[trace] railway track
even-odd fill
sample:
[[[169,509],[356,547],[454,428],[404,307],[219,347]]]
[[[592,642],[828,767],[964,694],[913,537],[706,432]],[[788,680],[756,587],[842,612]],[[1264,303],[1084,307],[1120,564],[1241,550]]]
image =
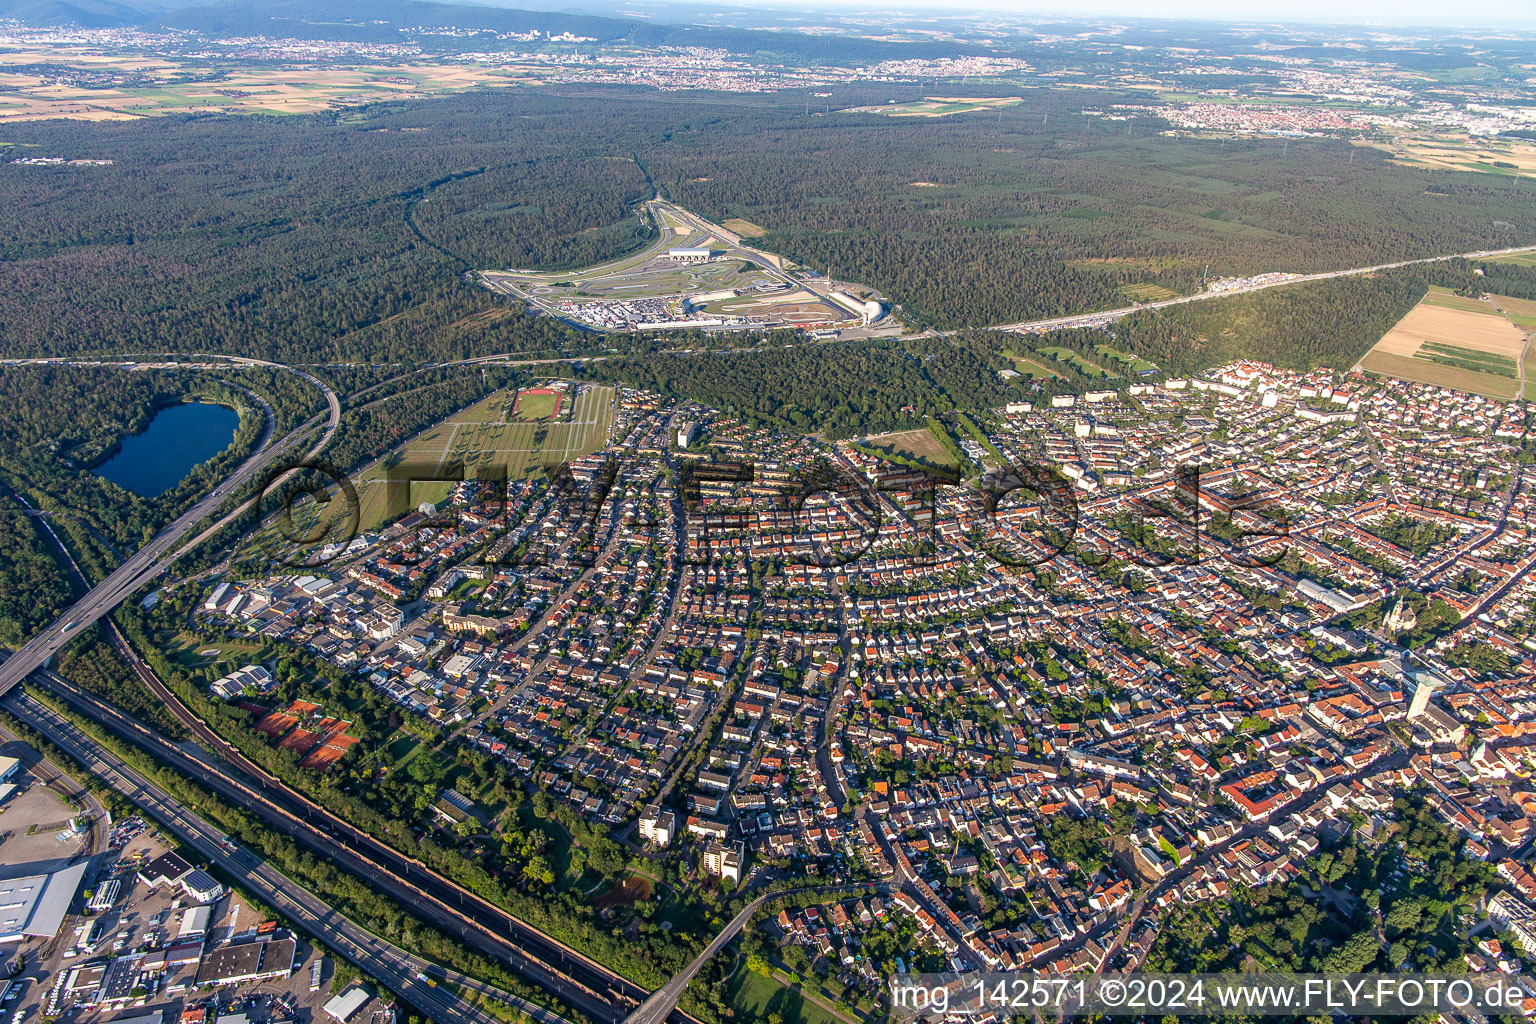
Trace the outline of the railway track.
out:
[[[111,640],[132,667],[140,680],[192,734],[199,744],[259,785],[268,795],[276,793],[285,813],[303,820],[371,862],[390,868],[457,913],[478,924],[489,918],[509,935],[544,947],[556,961],[566,973],[573,969],[592,976],[586,979],[591,990],[614,993],[623,1005],[636,1005],[650,995],[646,989],[437,872],[417,858],[412,858],[321,806],[255,762],[218,733],[162,681],[136,653],[113,621],[105,620]],[[684,1014],[681,1020],[698,1024],[695,1018]]]
[[[369,836],[370,846],[381,854],[377,859],[346,844],[331,822],[340,820],[306,801],[296,811],[254,779],[248,781],[221,767],[212,753],[201,759],[113,706],[48,671],[37,674],[43,687],[86,717],[134,744],[152,757],[210,789],[351,874],[361,878],[435,926],[474,949],[497,960],[597,1022],[616,1022],[648,995],[647,990],[461,888]]]

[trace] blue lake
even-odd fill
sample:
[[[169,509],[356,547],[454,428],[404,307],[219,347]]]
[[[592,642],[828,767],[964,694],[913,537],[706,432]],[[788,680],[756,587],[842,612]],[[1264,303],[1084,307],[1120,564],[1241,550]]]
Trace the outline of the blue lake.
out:
[[[208,403],[186,403],[166,407],[158,412],[143,432],[123,439],[117,452],[94,470],[98,475],[144,497],[155,497],[172,488],[187,476],[192,468],[222,452],[233,440],[239,421],[238,412],[225,406]]]

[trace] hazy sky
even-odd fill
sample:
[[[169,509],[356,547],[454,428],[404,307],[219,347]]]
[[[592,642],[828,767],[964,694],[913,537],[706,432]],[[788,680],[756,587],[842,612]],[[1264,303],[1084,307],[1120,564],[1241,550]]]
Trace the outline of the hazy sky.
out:
[[[1433,23],[1453,25],[1484,26],[1505,23],[1536,25],[1536,3],[1531,0],[1470,0],[1450,5],[1441,0],[1253,0],[1241,4],[1223,0],[1090,0],[1070,4],[1055,0],[898,0],[889,6],[902,11],[941,10],[958,14],[982,11],[1009,11],[1028,16],[1104,15],[1145,18],[1195,18],[1222,21],[1295,21],[1393,25]],[[869,10],[869,0],[818,0],[814,7]],[[770,0],[769,7],[804,9],[813,6],[796,0]]]

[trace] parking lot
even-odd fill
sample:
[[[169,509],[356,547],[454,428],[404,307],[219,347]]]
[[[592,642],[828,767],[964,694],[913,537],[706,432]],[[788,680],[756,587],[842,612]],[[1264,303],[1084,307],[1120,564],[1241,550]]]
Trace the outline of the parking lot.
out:
[[[337,980],[332,958],[302,936],[296,936],[291,974],[237,984],[198,985],[199,961],[195,955],[148,976],[140,966],[126,973],[123,991],[111,987],[112,963],[149,963],[158,953],[201,940],[201,963],[216,949],[255,941],[263,935],[281,934],[281,923],[237,895],[228,892],[203,911],[174,884],[151,889],[137,878],[139,868],[171,849],[154,830],[131,818],[113,827],[108,849],[100,854],[93,887],[84,889],[56,938],[26,942],[19,951],[22,968],[0,1008],[0,1024],[24,1024],[51,1012],[61,1020],[96,1024],[160,1011],[163,1024],[334,1024],[322,1010]],[[93,895],[106,894],[114,881],[117,892],[111,905],[89,912],[81,906]],[[355,1024],[388,1012],[376,997],[348,1022]],[[113,998],[110,1005],[90,1005],[105,993]],[[310,990],[316,962],[321,963],[315,990]],[[46,842],[58,844],[51,831]]]

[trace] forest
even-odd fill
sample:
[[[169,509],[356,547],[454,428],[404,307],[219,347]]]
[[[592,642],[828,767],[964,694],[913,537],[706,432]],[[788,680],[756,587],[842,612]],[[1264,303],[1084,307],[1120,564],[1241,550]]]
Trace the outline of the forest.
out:
[[[578,337],[552,321],[529,318],[463,276],[476,266],[453,252],[480,223],[482,239],[470,255],[494,265],[543,264],[615,255],[636,243],[619,229],[572,242],[588,228],[634,221],[628,206],[647,192],[631,161],[611,173],[593,138],[613,143],[635,132],[622,105],[585,105],[520,91],[507,97],[465,97],[438,103],[380,105],[335,115],[286,119],[191,118],[122,125],[44,122],[6,126],[6,141],[23,146],[113,159],[115,164],[79,174],[59,167],[0,177],[0,195],[10,213],[0,231],[0,354],[45,354],[219,351],[290,362],[443,360],[500,350],[555,355]],[[490,193],[451,231],[433,208],[432,193],[442,187],[449,205],[485,173],[488,181],[529,191],[517,209]],[[518,146],[507,146],[507,120],[517,119]],[[506,254],[492,260],[489,248],[502,243]]]
[[[1307,271],[1529,242],[1536,233],[1536,187],[1529,179],[1397,167],[1376,151],[1328,141],[1206,140],[1166,137],[1150,115],[1121,126],[1084,115],[1079,92],[1032,89],[1022,103],[984,114],[919,121],[837,111],[809,115],[797,95],[656,94],[622,87],[558,87],[389,103],[297,118],[169,116],[139,123],[9,123],[2,140],[38,153],[113,159],[112,167],[35,167],[1,176],[0,355],[214,350],[294,362],[442,360],[504,351],[535,357],[595,353],[613,343],[528,314],[475,284],[474,269],[574,267],[625,254],[651,237],[634,204],[658,191],[712,219],[741,217],[766,229],[756,244],[888,295],[913,325],[976,326],[1125,304],[1148,289],[1196,291],[1202,278],[1275,270]],[[1136,98],[1104,92],[1096,104]]]
[[[1081,95],[1065,91],[1027,91],[1022,103],[988,114],[926,121],[844,113],[807,120],[768,114],[674,131],[645,160],[668,197],[710,218],[743,217],[768,231],[754,243],[841,278],[882,289],[915,323],[951,327],[993,324],[1128,304],[1127,285],[1155,285],[1178,292],[1197,291],[1201,279],[1273,271],[1307,272],[1529,243],[1536,228],[1536,186],[1530,180],[1397,167],[1381,152],[1343,142],[1173,138],[1160,134],[1164,123],[1143,115],[1124,125],[1084,116]],[[1096,104],[1131,99],[1097,95]]]
[[[955,412],[982,416],[1008,402],[1115,385],[1127,379],[1125,368],[1096,351],[1105,343],[1152,361],[1164,375],[1187,374],[1236,359],[1251,358],[1302,370],[1320,366],[1348,369],[1422,297],[1429,282],[1466,291],[1496,287],[1515,297],[1536,290],[1536,272],[1529,268],[1455,261],[1446,263],[1308,283],[1136,313],[1113,323],[1109,329],[1076,329],[1024,335],[992,331],[971,331],[948,337],[839,342],[825,345],[623,357],[585,364],[577,373],[604,382],[619,381],[703,402],[749,421],[843,437],[924,426],[928,418]],[[1089,376],[1042,351],[1065,349],[1120,372],[1120,378]],[[1049,367],[1056,378],[1003,380],[998,373],[1015,366],[1011,357],[1032,355],[1038,364]]]
[[[228,371],[124,370],[116,367],[43,364],[0,366],[0,400],[11,413],[0,426],[0,640],[13,645],[59,614],[72,595],[56,548],[28,507],[46,514],[46,522],[63,541],[87,577],[94,581],[223,477],[254,446],[265,427],[265,415],[249,397],[257,393],[273,412],[275,430],[285,433],[319,409],[319,396],[314,387],[289,372],[261,367],[230,367]],[[124,437],[143,430],[159,408],[194,396],[229,405],[243,413],[235,438],[224,452],[195,468],[176,486],[156,498],[141,497],[98,476],[93,470]]]
[[[927,418],[957,410],[982,413],[1005,395],[993,367],[1002,363],[979,346],[939,339],[839,343],[794,348],[617,358],[586,364],[576,372],[596,381],[614,381],[695,399],[753,423],[770,423],[789,429],[841,437],[926,425]]]

